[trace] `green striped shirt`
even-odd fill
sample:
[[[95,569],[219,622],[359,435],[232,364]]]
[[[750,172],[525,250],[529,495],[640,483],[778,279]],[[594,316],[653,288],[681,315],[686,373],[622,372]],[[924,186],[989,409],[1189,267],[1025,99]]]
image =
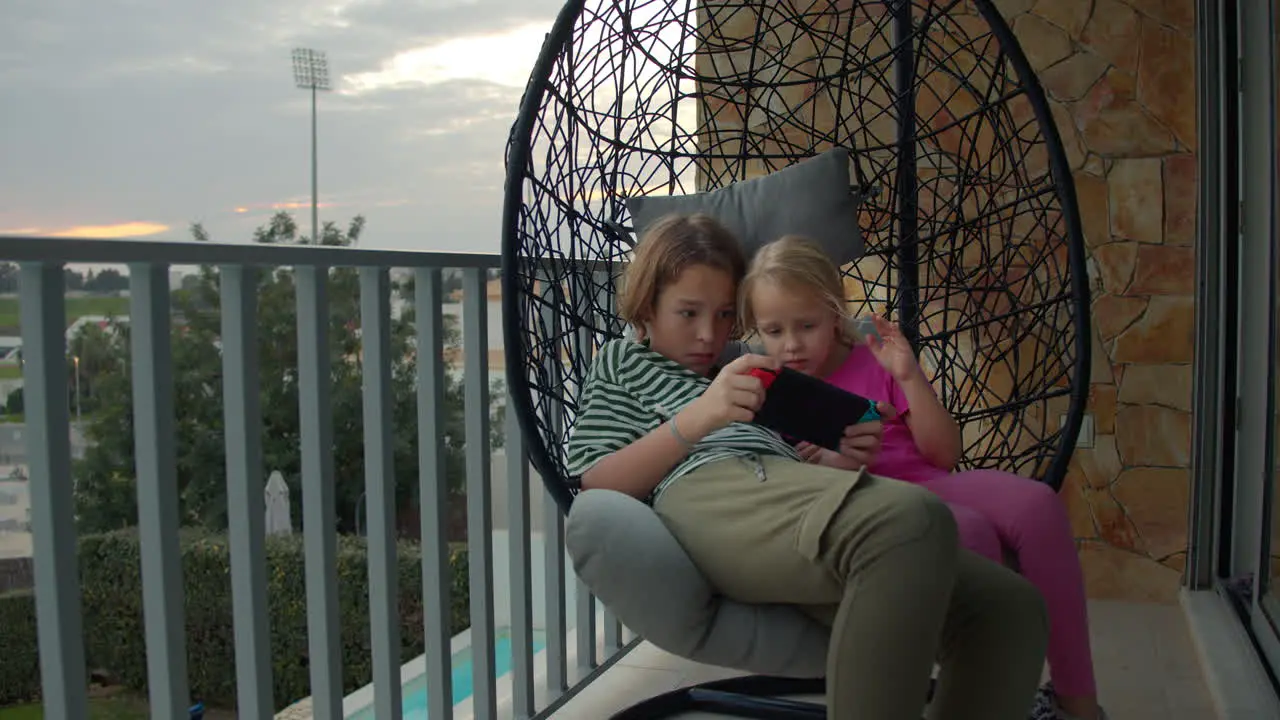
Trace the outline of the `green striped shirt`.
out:
[[[598,461],[638,440],[674,416],[702,394],[710,386],[710,381],[641,344],[626,340],[613,340],[601,347],[589,371],[580,394],[577,414],[567,447],[568,472],[579,478]],[[728,458],[758,459],[759,454],[801,459],[792,447],[772,431],[751,423],[733,423],[706,436],[664,478],[649,497],[650,503],[674,481],[702,465]]]

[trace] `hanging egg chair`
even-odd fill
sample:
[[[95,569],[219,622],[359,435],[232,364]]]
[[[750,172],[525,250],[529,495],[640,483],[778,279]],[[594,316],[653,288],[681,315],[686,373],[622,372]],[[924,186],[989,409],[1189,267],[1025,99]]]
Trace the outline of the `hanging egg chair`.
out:
[[[504,319],[508,386],[532,462],[555,501],[568,513],[580,489],[566,471],[565,446],[593,349],[625,331],[614,306],[619,279],[634,245],[629,198],[702,194],[778,171],[837,147],[849,150],[849,192],[858,194],[857,243],[841,254],[851,315],[884,314],[900,322],[943,402],[961,424],[965,447],[959,469],[994,467],[1060,487],[1079,431],[1089,387],[1090,335],[1085,253],[1070,169],[1045,95],[1008,25],[989,0],[570,0],[557,18],[534,67],[509,141],[502,234]],[[747,696],[814,690],[814,683],[788,686],[776,678],[747,680],[697,696],[741,717],[824,717],[820,707],[797,702],[768,712]],[[619,592],[584,579],[626,625],[658,644],[664,628],[628,609]],[[656,717],[694,701],[697,688],[656,700],[627,717]],[[807,674],[754,661],[737,666],[797,677]],[[695,660],[724,662],[724,655],[689,653]],[[794,619],[759,615],[759,623]]]

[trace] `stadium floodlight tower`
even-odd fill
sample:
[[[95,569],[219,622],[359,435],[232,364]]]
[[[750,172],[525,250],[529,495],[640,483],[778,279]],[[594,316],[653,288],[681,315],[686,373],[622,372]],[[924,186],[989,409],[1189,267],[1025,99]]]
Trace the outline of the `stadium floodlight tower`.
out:
[[[310,90],[311,96],[311,174],[312,196],[311,202],[312,224],[312,243],[320,244],[318,221],[317,129],[317,95],[319,91],[330,91],[331,87],[327,57],[323,51],[303,48],[295,48],[292,53],[295,82],[298,88]]]

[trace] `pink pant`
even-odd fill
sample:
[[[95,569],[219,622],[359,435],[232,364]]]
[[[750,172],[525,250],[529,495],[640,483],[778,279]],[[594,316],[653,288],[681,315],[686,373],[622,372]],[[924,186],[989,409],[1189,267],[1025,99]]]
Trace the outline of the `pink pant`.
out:
[[[1020,573],[1040,589],[1045,601],[1051,626],[1047,657],[1056,693],[1068,696],[1096,695],[1083,578],[1066,508],[1050,487],[1039,482],[1001,471],[975,470],[943,475],[917,483],[935,493],[954,510],[963,546],[1000,563],[1007,553],[1016,559]]]

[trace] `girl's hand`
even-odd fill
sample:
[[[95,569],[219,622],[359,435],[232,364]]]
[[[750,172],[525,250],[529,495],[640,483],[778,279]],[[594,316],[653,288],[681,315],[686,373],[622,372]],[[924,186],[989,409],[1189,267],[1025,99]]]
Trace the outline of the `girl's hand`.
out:
[[[858,470],[861,466],[855,465],[854,461],[840,453],[806,442],[801,442],[796,447],[798,453],[805,462],[846,470]]]
[[[883,422],[887,422],[897,417],[898,413],[895,407],[887,402],[879,401],[874,404],[876,409],[881,416],[882,421],[855,424],[846,428],[839,453],[804,441],[797,444],[796,449],[802,460],[806,462],[849,470],[857,470],[872,464],[878,453],[883,433]]]
[[[796,449],[801,459],[808,463],[821,464],[820,460],[826,449],[805,441],[801,441],[796,445]]]
[[[883,423],[879,420],[851,425],[845,428],[844,436],[840,444],[840,451],[839,455],[843,457],[851,469],[859,469],[872,465],[876,458],[880,449],[883,432]]]
[[[822,451],[827,449],[816,445],[811,442],[800,441],[796,446],[796,452],[800,455],[800,459],[806,462],[813,462],[813,464],[821,464],[817,461],[822,455]]]
[[[895,419],[899,414],[895,406],[886,401],[876,401],[874,404],[876,410],[880,416],[882,423],[887,423]]]
[[[688,429],[688,440],[695,441],[734,422],[751,422],[764,400],[764,387],[760,380],[745,373],[757,368],[776,370],[779,361],[768,356],[747,354],[739,357],[724,367],[704,393],[681,413],[679,425],[683,434]]]
[[[872,319],[879,337],[867,332],[864,341],[880,365],[899,383],[907,382],[922,372],[912,347],[901,331],[897,323],[891,323],[879,316],[872,315]]]

